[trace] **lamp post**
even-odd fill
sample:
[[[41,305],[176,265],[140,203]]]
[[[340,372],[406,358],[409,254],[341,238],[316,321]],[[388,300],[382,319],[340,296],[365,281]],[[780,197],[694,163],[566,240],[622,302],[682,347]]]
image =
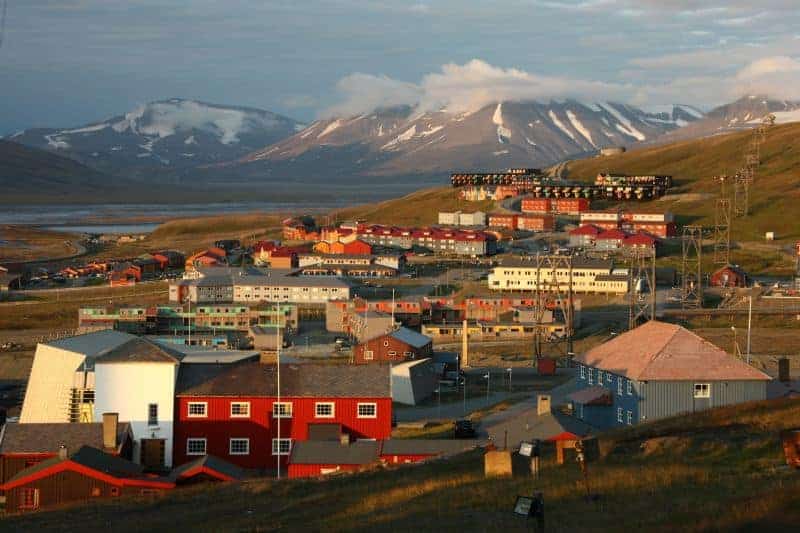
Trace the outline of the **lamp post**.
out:
[[[505,369],[508,374],[508,382],[509,392],[512,391],[512,368],[508,367],[510,368]]]
[[[488,406],[490,402],[489,398],[490,394],[490,373],[488,370],[487,372],[483,377],[487,380],[486,399],[487,406]]]
[[[441,385],[435,389],[435,391],[437,395],[437,420],[441,420]]]
[[[466,374],[463,374],[461,381],[463,386],[463,413],[465,417],[467,413],[466,398],[467,400],[467,381]]]

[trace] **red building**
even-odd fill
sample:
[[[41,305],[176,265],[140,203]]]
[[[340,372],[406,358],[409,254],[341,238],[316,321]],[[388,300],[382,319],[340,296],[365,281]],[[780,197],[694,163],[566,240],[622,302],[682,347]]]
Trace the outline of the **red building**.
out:
[[[145,474],[142,466],[88,446],[84,446],[71,455],[67,455],[67,448],[62,448],[58,456],[46,460],[37,465],[22,471],[0,486],[6,496],[6,510],[12,512],[30,511],[80,501],[86,501],[132,495],[141,495],[159,493],[175,487],[175,481],[168,477],[156,477]]]
[[[585,198],[559,198],[555,200],[555,206],[554,211],[561,214],[576,215],[588,210],[590,207],[590,200]]]
[[[176,388],[174,443],[174,464],[179,465],[201,455],[211,454],[244,468],[253,469],[275,469],[279,458],[284,467],[295,442],[312,439],[311,427],[338,427],[337,431],[353,439],[386,439],[391,435],[392,407],[389,365],[365,365],[293,364],[281,365],[281,404],[277,403],[277,366],[247,362],[233,365],[181,364]],[[278,422],[281,436],[278,441]]]
[[[517,218],[517,229],[531,231],[551,231],[555,228],[554,217],[551,215],[522,215]]]
[[[521,203],[521,210],[525,213],[550,213],[552,210],[552,201],[548,198],[524,198]]]
[[[748,285],[749,277],[740,267],[733,265],[727,265],[710,274],[709,285],[717,287],[745,287]]]
[[[130,424],[126,422],[118,422],[116,414],[105,413],[102,423],[9,423],[4,426],[2,438],[0,442],[0,483],[4,483],[22,471],[46,460],[57,456],[62,445],[69,451],[76,451],[85,445],[100,449],[111,455],[117,455],[130,460],[133,446],[132,434]]]
[[[347,255],[372,255],[372,246],[364,241],[358,239],[345,243],[340,241],[334,242],[330,245],[330,254]]]
[[[389,333],[378,336],[356,346],[354,350],[354,364],[366,364],[374,362],[401,361],[420,359],[432,356],[433,350],[432,339],[407,328],[402,327]]]
[[[518,215],[512,214],[494,213],[488,215],[488,226],[494,228],[503,228],[511,230],[517,230],[517,223]]]

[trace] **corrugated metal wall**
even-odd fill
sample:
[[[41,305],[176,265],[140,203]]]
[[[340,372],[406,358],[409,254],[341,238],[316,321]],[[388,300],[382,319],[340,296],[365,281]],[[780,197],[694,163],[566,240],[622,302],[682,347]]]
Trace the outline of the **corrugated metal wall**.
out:
[[[735,381],[711,382],[711,397],[707,399],[694,399],[694,381],[650,381],[637,385],[641,396],[641,413],[645,420],[649,421],[677,414],[701,411],[708,408],[750,401],[766,399],[766,381]]]

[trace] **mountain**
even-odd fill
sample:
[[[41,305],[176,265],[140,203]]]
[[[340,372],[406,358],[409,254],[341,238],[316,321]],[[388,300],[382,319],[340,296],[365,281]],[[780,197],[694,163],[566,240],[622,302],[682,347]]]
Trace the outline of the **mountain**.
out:
[[[144,104],[129,112],[106,120],[68,129],[31,129],[16,134],[10,138],[17,143],[63,155],[110,174],[128,177],[179,174],[199,165],[236,159],[259,148],[279,141],[293,134],[304,126],[289,118],[259,109],[225,106],[184,99],[172,99]]]
[[[18,143],[0,139],[0,183],[5,187],[20,187],[33,180],[58,180],[77,179],[96,180],[105,177],[101,173],[66,157],[22,145]]]
[[[687,106],[675,106],[671,112],[649,113],[628,105],[604,102],[589,105],[570,100],[561,102],[504,102],[488,105],[472,112],[455,114],[444,111],[419,113],[408,107],[384,109],[368,114],[351,117],[340,117],[317,121],[287,139],[253,152],[236,161],[210,167],[217,172],[276,179],[317,175],[326,179],[339,174],[344,180],[349,176],[381,175],[387,176],[439,174],[457,169],[496,169],[516,166],[529,167],[546,166],[568,158],[598,151],[602,147],[634,144],[652,139],[702,117],[702,113]]]
[[[771,113],[776,116],[776,123],[783,123],[800,121],[800,102],[795,102],[771,99],[765,96],[757,95],[747,95],[731,103],[720,106],[708,112],[703,117],[679,129],[668,132],[657,142],[671,142],[677,140],[696,138],[752,128],[761,122],[762,118]]]

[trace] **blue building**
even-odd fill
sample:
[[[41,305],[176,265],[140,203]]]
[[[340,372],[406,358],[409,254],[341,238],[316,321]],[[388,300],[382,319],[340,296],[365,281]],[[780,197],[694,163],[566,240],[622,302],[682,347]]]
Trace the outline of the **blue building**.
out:
[[[577,389],[569,398],[572,402],[575,416],[593,426],[604,429],[633,424],[725,405],[766,399],[766,390],[770,377],[686,329],[677,325],[656,321],[650,321],[578,356],[573,360],[578,364]]]

